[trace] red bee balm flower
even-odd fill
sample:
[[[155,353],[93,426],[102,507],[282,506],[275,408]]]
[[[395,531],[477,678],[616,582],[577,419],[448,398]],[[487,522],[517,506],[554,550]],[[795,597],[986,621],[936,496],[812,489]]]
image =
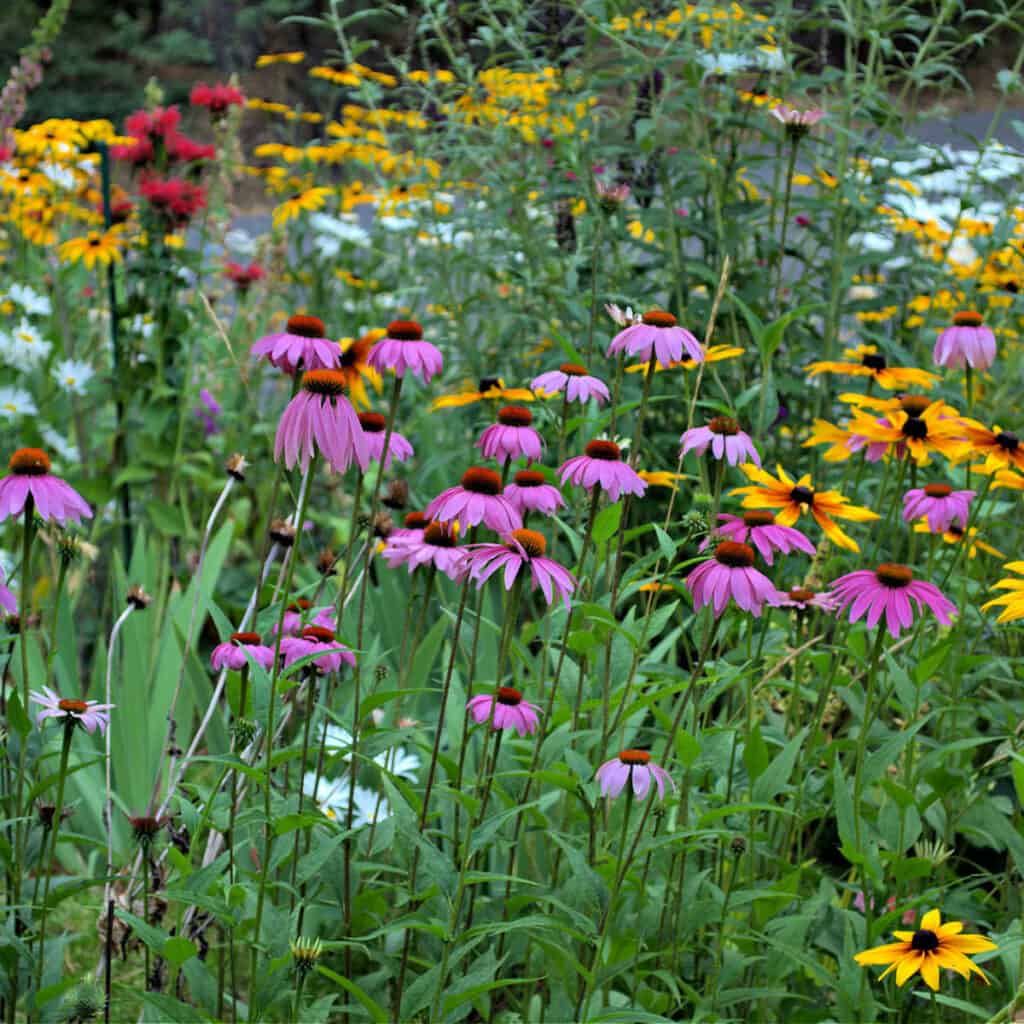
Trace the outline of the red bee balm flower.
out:
[[[50,473],[51,464],[48,455],[40,449],[26,448],[17,450],[11,457],[9,463],[11,474],[0,480],[0,522],[7,518],[21,513],[30,497],[34,503],[36,513],[44,520],[52,520],[63,526],[69,521],[78,522],[82,518],[92,518],[92,510],[80,495],[62,479]]]
[[[201,81],[193,87],[190,94],[190,105],[197,107],[206,107],[213,116],[223,115],[231,106],[244,106],[245,98],[241,91],[235,87],[228,84],[218,83],[211,86]]]
[[[849,621],[853,623],[866,616],[866,626],[874,629],[884,612],[889,632],[895,639],[902,629],[913,626],[914,615],[911,602],[915,603],[919,614],[925,604],[943,625],[949,625],[957,609],[932,583],[914,580],[912,569],[902,565],[883,562],[875,571],[866,570],[856,571],[842,576],[831,585],[831,592],[839,601],[839,613],[851,605]]]

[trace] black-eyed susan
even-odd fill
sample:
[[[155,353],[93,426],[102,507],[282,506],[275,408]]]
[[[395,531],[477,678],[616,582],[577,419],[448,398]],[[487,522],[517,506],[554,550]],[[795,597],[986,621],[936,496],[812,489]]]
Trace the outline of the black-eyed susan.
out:
[[[382,385],[381,375],[367,361],[370,352],[377,341],[384,337],[387,332],[380,328],[374,328],[357,339],[343,338],[340,343],[342,351],[338,369],[343,374],[352,403],[357,408],[368,408],[370,404],[366,383],[370,383],[379,395]]]
[[[722,344],[708,347],[705,351],[703,363],[712,363],[739,357],[745,352],[744,348],[733,345]],[[667,366],[657,362],[655,366],[656,373],[677,369],[692,370],[701,364],[689,357],[681,360],[670,362]],[[625,373],[646,373],[649,365],[646,361],[626,367]]]
[[[1024,448],[1018,434],[1003,430],[997,425],[990,429],[974,419],[962,418],[961,422],[971,455],[978,454],[985,456],[985,463],[973,468],[978,472],[989,474],[1012,467],[1024,471]]]
[[[116,229],[113,228],[105,232],[91,231],[84,236],[70,239],[60,245],[58,252],[61,261],[71,263],[84,263],[85,267],[91,270],[97,263],[105,266],[121,261],[124,239]]]
[[[993,584],[992,590],[1003,590],[1008,591],[982,605],[982,610],[987,610],[994,607],[1003,607],[996,621],[1002,623],[1016,621],[1024,618],[1024,575],[1020,577],[1008,577]],[[1004,571],[1013,573],[1024,574],[1024,560],[1007,562],[1003,567]]]
[[[1005,558],[1005,554],[980,539],[977,528],[973,527],[968,531],[958,523],[953,522],[941,534],[943,541],[948,544],[968,543],[968,557],[973,560],[980,550],[994,557]],[[931,530],[926,519],[915,524],[913,532],[931,534],[937,532]]]
[[[886,443],[892,446],[890,452],[899,459],[907,452],[919,466],[929,464],[931,453],[936,452],[955,462],[967,453],[968,447],[964,439],[965,432],[958,417],[941,400],[937,400],[917,415],[901,410],[886,413],[879,418],[858,412],[850,424],[850,433],[863,438],[870,444]]]
[[[833,517],[858,522],[874,521],[880,517],[872,510],[851,504],[846,497],[835,491],[815,491],[808,474],[795,481],[778,464],[776,477],[751,463],[745,463],[740,468],[754,484],[732,490],[733,495],[744,495],[743,508],[765,508],[778,509],[774,520],[779,525],[792,526],[802,514],[809,512],[829,539],[839,547],[856,552],[860,546],[833,521]]]
[[[848,361],[816,361],[806,367],[805,372],[812,377],[825,373],[870,377],[886,390],[893,390],[911,385],[931,389],[939,379],[937,375],[923,369],[911,367],[890,367],[886,357],[873,345],[860,345],[843,351]]]
[[[831,423],[822,419],[815,419],[813,425],[810,437],[803,443],[802,447],[813,447],[821,445],[830,445],[824,454],[824,460],[830,462],[843,461],[849,458],[855,449],[851,445],[852,438],[850,432],[845,428]]]
[[[302,62],[306,56],[305,52],[301,51],[291,51],[269,54],[264,54],[257,57],[256,64],[257,68],[283,63],[290,64],[297,64]]]
[[[997,945],[982,935],[962,934],[963,926],[962,922],[952,921],[942,924],[939,910],[933,909],[924,915],[917,931],[893,931],[894,935],[899,941],[857,953],[854,959],[861,966],[888,965],[880,979],[895,971],[897,985],[901,986],[915,974],[919,973],[931,990],[938,990],[940,968],[952,969],[966,979],[975,973],[988,984],[986,974],[969,959],[969,955],[995,950]]]
[[[431,404],[431,411],[447,408],[460,407],[487,400],[523,402],[533,401],[535,397],[532,391],[522,388],[506,388],[503,378],[493,377],[486,377],[481,379],[476,390],[469,381],[464,382],[462,390],[457,393],[438,397]]]
[[[676,488],[679,481],[688,479],[686,474],[678,473],[671,471],[658,471],[638,470],[638,474],[642,480],[650,486],[670,488]]]
[[[276,207],[273,213],[273,227],[280,227],[298,217],[304,212],[319,210],[326,204],[327,200],[335,191],[331,188],[320,186],[313,186],[302,191],[294,193],[283,202]]]

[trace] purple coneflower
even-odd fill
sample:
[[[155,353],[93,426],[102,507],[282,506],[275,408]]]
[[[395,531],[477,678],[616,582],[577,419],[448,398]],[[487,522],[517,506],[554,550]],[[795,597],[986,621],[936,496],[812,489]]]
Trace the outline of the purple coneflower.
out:
[[[657,787],[659,799],[664,799],[666,783],[674,790],[675,786],[674,782],[665,770],[652,762],[650,752],[634,749],[626,749],[599,767],[596,774],[602,796],[617,797],[630,781],[636,798],[644,799],[651,788],[652,778]]]
[[[425,511],[428,516],[442,522],[457,520],[466,528],[482,523],[499,534],[509,533],[523,525],[520,514],[502,492],[501,476],[493,470],[483,467],[472,467],[463,474],[460,485],[447,489],[430,502]]]
[[[297,370],[331,369],[339,365],[342,352],[338,343],[325,337],[325,325],[318,317],[303,315],[295,315],[288,319],[285,331],[271,334],[260,339],[251,347],[251,354],[256,357],[265,357],[275,367],[290,375],[294,375]]]
[[[332,467],[339,472],[345,472],[354,459],[364,473],[369,464],[368,445],[357,415],[344,393],[345,377],[341,371],[322,369],[306,372],[302,379],[302,389],[290,402],[281,417],[275,439],[274,460],[282,459],[289,469],[298,462],[305,471],[314,453],[314,442]]]
[[[300,598],[287,606],[282,622],[282,632],[284,636],[297,636],[306,623],[306,619],[313,602],[306,598]],[[276,637],[277,628],[276,622],[271,631]]]
[[[11,615],[17,615],[17,601],[14,595],[4,584],[5,576],[1,567],[0,569],[0,609],[2,609]]]
[[[311,663],[320,673],[339,672],[343,662],[351,666],[355,666],[355,655],[344,645],[335,641],[335,633],[330,629],[317,625],[305,626],[298,637],[283,637],[279,645],[284,658],[286,669],[298,661],[313,655],[318,655]]]
[[[65,481],[50,473],[51,465],[49,457],[44,451],[34,448],[23,448],[14,452],[9,461],[11,474],[0,480],[0,521],[21,514],[29,497],[33,500],[36,513],[44,520],[52,520],[63,526],[69,521],[78,522],[83,517],[92,517],[92,510],[82,497]]]
[[[698,363],[704,361],[704,353],[701,344],[691,332],[678,326],[676,318],[670,313],[660,310],[650,310],[644,314],[640,323],[627,327],[614,337],[607,350],[608,356],[620,352],[648,361],[655,359],[663,366],[682,360],[684,348],[688,358]]]
[[[904,496],[903,518],[907,523],[921,517],[927,517],[929,530],[933,533],[945,533],[954,521],[958,521],[962,527],[966,527],[969,517],[969,506],[976,492],[970,490],[954,491],[950,485],[941,483],[932,483],[920,488],[909,490]]]
[[[685,432],[680,438],[682,455],[694,449],[700,456],[710,447],[714,458],[718,460],[726,459],[730,465],[736,466],[740,461],[751,461],[760,468],[760,457],[750,437],[740,429],[739,423],[733,418],[725,416],[716,416],[704,427],[693,428]]]
[[[523,517],[529,512],[535,511],[547,516],[553,516],[558,509],[565,507],[565,501],[559,489],[548,483],[546,478],[542,472],[530,469],[525,469],[514,473],[513,482],[504,487],[504,495]]]
[[[753,545],[768,565],[773,565],[774,550],[786,554],[798,550],[813,556],[816,551],[814,544],[798,530],[792,527],[776,524],[774,513],[767,510],[747,510],[740,516],[724,513],[718,515],[721,525],[717,526],[714,532],[732,541]],[[713,542],[710,536],[701,543],[699,550],[704,550]]]
[[[889,632],[895,639],[902,629],[913,626],[914,614],[911,602],[916,604],[918,613],[922,612],[922,605],[926,605],[942,625],[949,625],[957,609],[934,584],[914,579],[912,570],[907,566],[884,562],[875,571],[859,570],[845,575],[833,582],[831,592],[837,598],[839,613],[851,605],[849,619],[853,623],[866,616],[866,626],[874,629],[884,612]]]
[[[34,691],[30,693],[31,700],[42,706],[43,710],[37,714],[37,724],[41,725],[44,720],[50,718],[62,719],[65,724],[80,725],[92,734],[98,727],[101,734],[105,733],[109,723],[109,711],[117,706],[112,704],[101,704],[95,701],[86,701],[75,699],[63,699],[55,691],[44,685],[42,694]]]
[[[806,611],[810,609],[816,609],[830,613],[834,612],[837,607],[837,601],[834,595],[824,592],[817,592],[803,588],[794,588],[784,593],[784,599],[778,602],[779,607],[795,608],[799,611]]]
[[[723,541],[716,546],[713,557],[701,563],[686,577],[685,584],[692,594],[694,609],[698,610],[705,605],[712,604],[716,618],[721,616],[730,598],[742,609],[759,618],[764,604],[776,605],[781,597],[770,580],[754,568],[754,551],[747,544],[731,541]]]
[[[508,591],[525,563],[529,565],[531,577],[531,590],[540,587],[548,605],[552,603],[556,590],[568,611],[571,597],[577,583],[571,572],[553,560],[545,557],[546,540],[540,533],[527,529],[516,529],[507,536],[505,544],[495,544],[483,545],[469,549],[470,574],[479,586],[499,570],[504,569],[504,587]]]
[[[609,400],[610,394],[607,385],[598,378],[588,374],[587,370],[583,365],[572,363],[562,363],[557,370],[545,372],[534,379],[531,383],[531,389],[548,394],[558,394],[564,391],[568,402],[585,403],[592,399],[599,405]]]
[[[587,443],[583,454],[569,459],[557,470],[561,484],[568,482],[590,490],[597,485],[608,494],[610,500],[617,501],[622,492],[642,497],[647,486],[640,476],[627,464],[621,460],[620,446],[609,440],[598,439]]]
[[[404,517],[402,526],[393,530],[388,538],[388,544],[393,545],[412,541],[417,542],[422,540],[424,531],[430,520],[422,511],[410,511]]]
[[[982,315],[973,311],[961,311],[954,314],[953,325],[944,329],[937,339],[933,352],[933,359],[936,365],[962,369],[966,366],[983,371],[991,366],[996,356],[996,343],[993,331],[984,325]]]
[[[375,412],[360,412],[357,417],[364,432],[370,460],[379,462],[382,456],[386,432],[386,421],[384,416]],[[396,431],[392,430],[388,445],[388,453],[384,463],[384,469],[388,469],[393,459],[403,463],[415,454],[413,447],[407,439]]]
[[[506,406],[498,412],[498,422],[486,428],[475,444],[485,457],[495,459],[500,465],[511,459],[525,458],[530,462],[538,461],[542,458],[543,448],[542,438],[532,426],[533,416],[529,410],[521,406]]]
[[[406,536],[398,539],[390,538],[383,551],[383,557],[391,569],[406,564],[410,574],[419,566],[430,565],[457,583],[464,579],[468,570],[466,550],[457,546],[455,531],[443,523],[432,521],[421,531],[421,537]]]
[[[262,644],[260,634],[251,632],[237,632],[230,635],[229,640],[216,646],[211,655],[211,667],[217,671],[227,668],[237,671],[247,667],[250,658],[267,670],[272,667],[274,659],[274,649]]]
[[[388,325],[386,336],[374,345],[367,360],[368,365],[379,372],[390,369],[399,377],[403,377],[407,372],[420,377],[424,384],[442,370],[443,360],[440,351],[432,344],[422,340],[423,331],[420,324],[411,320],[395,320]]]
[[[498,687],[497,694],[480,694],[467,701],[467,708],[477,725],[490,721],[494,730],[514,729],[521,738],[536,732],[539,724],[539,707],[523,700],[521,693],[512,687]]]
[[[802,136],[808,133],[812,127],[822,120],[826,112],[820,108],[811,108],[802,110],[783,104],[779,104],[771,109],[771,115],[783,124],[788,134],[798,136]]]

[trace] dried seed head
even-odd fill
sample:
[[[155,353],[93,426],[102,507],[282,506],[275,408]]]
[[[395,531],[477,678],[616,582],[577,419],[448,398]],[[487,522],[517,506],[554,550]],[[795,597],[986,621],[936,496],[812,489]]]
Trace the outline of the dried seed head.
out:
[[[272,541],[282,547],[289,548],[294,544],[297,530],[286,519],[275,519],[271,521],[269,528],[269,535]]]
[[[137,584],[130,587],[126,595],[126,601],[130,604],[137,610],[144,610],[152,602],[152,598],[141,586]]]
[[[324,548],[319,553],[316,560],[316,567],[319,574],[325,577],[332,575],[334,571],[337,560],[337,555],[331,548]]]
[[[408,483],[404,480],[399,479],[390,481],[387,491],[382,499],[383,504],[387,507],[397,511],[401,510],[407,507],[409,499],[409,490]]]
[[[238,481],[244,481],[245,477],[245,472],[248,467],[247,459],[241,453],[234,453],[227,461],[225,467],[226,473]]]
[[[394,522],[390,514],[383,512],[378,512],[373,521],[373,528],[375,536],[382,539],[386,539],[390,536],[394,529]]]

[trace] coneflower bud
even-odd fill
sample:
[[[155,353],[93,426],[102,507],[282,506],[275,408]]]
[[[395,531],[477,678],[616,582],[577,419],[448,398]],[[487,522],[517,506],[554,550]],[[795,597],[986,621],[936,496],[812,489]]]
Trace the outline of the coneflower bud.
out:
[[[735,857],[740,857],[746,852],[746,842],[743,836],[737,835],[732,840],[730,844],[730,850]]]
[[[235,747],[238,751],[244,749],[250,745],[255,737],[258,727],[256,721],[242,717],[238,717],[234,722],[232,726],[232,731]]]
[[[681,518],[680,524],[683,530],[690,535],[694,535],[707,532],[708,527],[706,514],[702,511],[698,509],[689,509]]]
[[[65,998],[62,1007],[62,1018],[70,1024],[82,1024],[97,1019],[103,1011],[105,1000],[102,990],[95,984],[88,981],[80,982]]]
[[[322,946],[320,938],[310,939],[301,936],[289,944],[296,971],[302,974],[308,973],[316,964],[322,954]]]
[[[247,459],[241,453],[235,453],[226,462],[225,469],[228,474],[239,482],[244,481],[245,477],[245,472],[248,467]]]
[[[382,682],[388,678],[389,672],[389,667],[385,664],[378,664],[375,668],[375,678],[378,683]]]
[[[382,499],[383,504],[387,507],[397,511],[401,510],[407,507],[409,499],[409,490],[408,483],[404,480],[392,480],[385,495]]]
[[[291,547],[294,543],[297,531],[286,519],[275,519],[271,521],[269,528],[269,535],[272,541],[279,546],[287,548]]]
[[[140,816],[138,817],[129,817],[129,822],[132,828],[134,837],[141,847],[148,848],[153,843],[166,820],[150,816]]]
[[[148,607],[152,601],[152,597],[145,591],[141,585],[136,584],[130,587],[126,595],[126,601],[130,604],[137,610],[143,610]]]

